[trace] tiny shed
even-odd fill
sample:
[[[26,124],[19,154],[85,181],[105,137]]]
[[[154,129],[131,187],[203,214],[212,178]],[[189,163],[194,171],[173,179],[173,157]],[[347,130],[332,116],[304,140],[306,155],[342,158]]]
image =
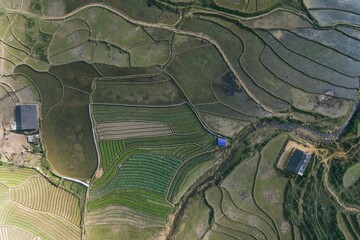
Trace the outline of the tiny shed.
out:
[[[218,145],[216,146],[222,147],[226,147],[227,146],[227,142],[226,138],[224,138],[218,137],[217,140],[216,144]]]

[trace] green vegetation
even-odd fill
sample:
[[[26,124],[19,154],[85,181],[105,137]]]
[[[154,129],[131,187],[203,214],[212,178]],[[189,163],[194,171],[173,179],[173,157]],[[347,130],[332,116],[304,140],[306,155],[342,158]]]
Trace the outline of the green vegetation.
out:
[[[190,201],[192,201],[184,214],[184,216],[174,235],[174,239],[197,239],[203,237],[206,232],[210,226],[208,220],[211,213],[211,209],[207,206],[203,194],[195,197]]]
[[[261,158],[257,168],[257,173],[253,191],[255,201],[260,208],[269,215],[275,224],[278,232],[279,230],[280,237],[287,239],[291,238],[291,226],[286,220],[283,213],[284,195],[285,189],[288,179],[284,176],[275,168],[279,155],[282,151],[284,146],[288,139],[288,135],[280,135],[269,142],[261,151]]]
[[[313,161],[308,168],[307,173],[304,178],[299,176],[294,178],[288,183],[285,196],[284,214],[292,224],[301,227],[303,233],[307,238],[312,237],[316,239],[322,238],[337,239],[345,239],[337,223],[337,217],[338,207],[324,187],[322,180],[324,176],[324,166]],[[315,175],[309,175],[310,172],[317,174]]]
[[[183,196],[186,191],[195,181],[199,176],[203,175],[204,170],[206,170],[213,164],[214,160],[213,156],[210,154],[204,154],[190,159],[181,165],[177,171],[171,183],[167,196],[167,198],[170,202],[177,203],[179,202],[181,196]]]
[[[344,175],[343,178],[343,186],[346,188],[350,187],[356,183],[360,178],[360,161],[353,166],[348,169],[347,170]]]
[[[359,159],[360,154],[358,153],[354,157],[348,160],[342,158],[338,158],[332,159],[329,172],[329,180],[332,186],[342,200],[350,204],[360,204],[360,199],[357,197],[360,193],[359,185],[360,186],[359,176],[359,172],[357,171],[359,163],[360,157]]]
[[[103,166],[109,166],[110,164],[119,153],[125,149],[125,143],[122,141],[100,141],[99,144],[99,148],[101,156]]]
[[[179,91],[168,76],[163,74],[152,76],[136,77],[127,79],[117,78],[101,78],[96,80],[96,88],[93,97],[94,102],[99,103],[118,103],[127,104],[150,105],[165,105],[182,103],[184,100]]]
[[[138,107],[122,106],[94,105],[94,114],[96,122],[122,121],[129,120],[160,121],[169,124],[173,128],[175,133],[192,133],[197,131],[201,129],[201,125],[196,118],[195,115],[185,103],[181,105],[172,107]]]

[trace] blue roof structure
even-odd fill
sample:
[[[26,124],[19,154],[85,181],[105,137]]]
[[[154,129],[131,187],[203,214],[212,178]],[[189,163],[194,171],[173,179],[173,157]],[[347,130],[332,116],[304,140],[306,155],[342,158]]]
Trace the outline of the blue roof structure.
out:
[[[217,146],[222,147],[226,147],[227,143],[227,140],[224,138],[222,138],[218,137],[217,140]]]

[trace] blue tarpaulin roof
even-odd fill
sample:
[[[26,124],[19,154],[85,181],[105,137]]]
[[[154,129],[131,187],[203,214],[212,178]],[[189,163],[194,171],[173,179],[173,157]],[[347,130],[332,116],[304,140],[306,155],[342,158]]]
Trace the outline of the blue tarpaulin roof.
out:
[[[222,147],[226,147],[227,141],[225,138],[219,138],[221,137],[217,138],[217,146]]]

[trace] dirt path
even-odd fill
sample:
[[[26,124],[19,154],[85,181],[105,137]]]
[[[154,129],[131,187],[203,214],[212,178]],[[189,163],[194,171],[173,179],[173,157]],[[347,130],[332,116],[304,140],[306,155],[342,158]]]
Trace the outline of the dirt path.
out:
[[[341,152],[339,153],[333,154],[330,156],[323,159],[322,162],[323,162],[325,166],[325,170],[324,175],[325,173],[324,181],[324,185],[328,192],[333,196],[336,201],[344,210],[355,213],[360,213],[360,209],[359,208],[351,207],[346,206],[344,203],[342,203],[339,197],[336,193],[336,192],[331,189],[329,182],[329,177],[330,165],[329,163],[332,158],[336,156],[343,156],[348,154],[346,153]]]

